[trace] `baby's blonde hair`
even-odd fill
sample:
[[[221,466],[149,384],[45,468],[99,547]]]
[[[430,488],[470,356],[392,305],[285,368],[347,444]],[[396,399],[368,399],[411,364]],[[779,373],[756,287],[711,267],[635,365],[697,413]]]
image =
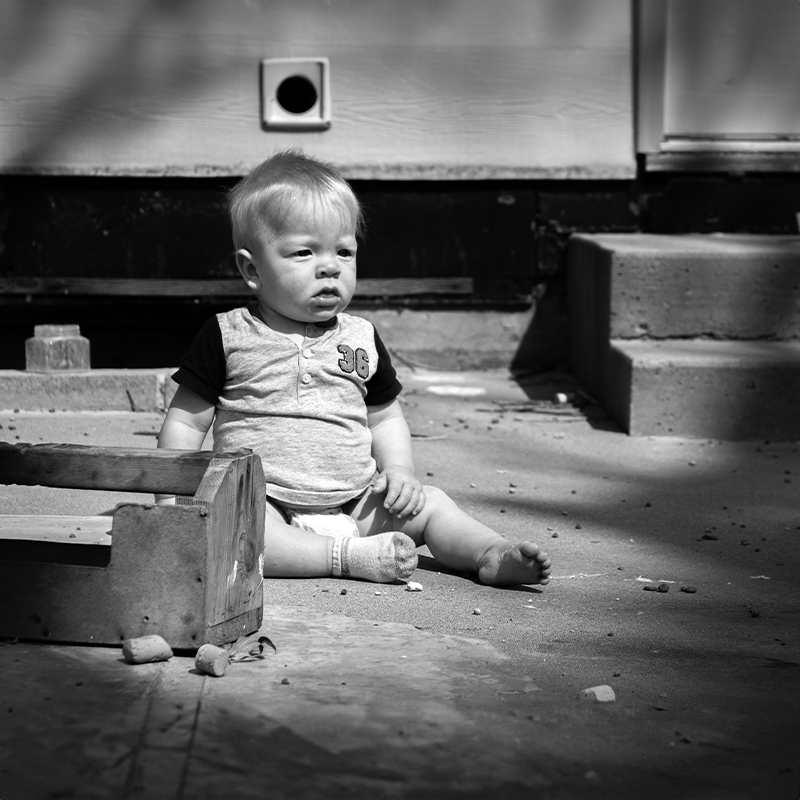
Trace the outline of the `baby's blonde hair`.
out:
[[[358,237],[363,231],[363,214],[359,203],[350,186],[332,165],[310,157],[296,148],[278,152],[257,166],[232,189],[227,198],[235,248],[252,247],[249,238],[255,230],[259,233],[265,224],[278,233],[299,216],[319,210],[337,213],[344,225],[350,226]]]

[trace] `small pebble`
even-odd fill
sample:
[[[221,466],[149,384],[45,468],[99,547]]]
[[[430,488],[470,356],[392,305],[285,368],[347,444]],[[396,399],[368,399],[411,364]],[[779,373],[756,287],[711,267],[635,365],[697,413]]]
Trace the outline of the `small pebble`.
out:
[[[669,592],[669,585],[666,583],[660,583],[657,587],[657,591],[661,593],[665,593]]]
[[[609,685],[600,685],[582,690],[578,693],[578,699],[586,701],[599,702],[614,702],[616,699],[614,691]]]
[[[474,608],[472,614],[475,615],[481,615],[481,613],[482,613],[480,608]]]
[[[652,584],[647,584],[643,586],[643,590],[646,591],[652,592],[656,592],[658,591],[658,587]]]
[[[551,538],[558,538],[559,534],[557,532],[553,532]]]
[[[282,685],[289,685],[289,683],[290,683],[288,678],[283,678],[281,682]]]
[[[696,593],[697,590],[695,586],[691,585],[686,585],[688,586],[681,586],[680,589],[681,592],[687,593],[691,594]]]
[[[414,581],[409,581],[406,586],[405,591],[410,592],[420,592],[424,590],[422,584]]]
[[[704,533],[701,538],[704,540],[718,540],[719,537],[716,534]]]
[[[340,595],[346,595],[347,593],[347,589],[343,588],[340,592]]]

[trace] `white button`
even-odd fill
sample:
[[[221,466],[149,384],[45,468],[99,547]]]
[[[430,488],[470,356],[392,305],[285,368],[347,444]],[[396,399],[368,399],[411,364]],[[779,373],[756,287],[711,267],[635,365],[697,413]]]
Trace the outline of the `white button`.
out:
[[[303,375],[301,379],[304,384],[308,384],[311,380],[311,375],[307,373]]]

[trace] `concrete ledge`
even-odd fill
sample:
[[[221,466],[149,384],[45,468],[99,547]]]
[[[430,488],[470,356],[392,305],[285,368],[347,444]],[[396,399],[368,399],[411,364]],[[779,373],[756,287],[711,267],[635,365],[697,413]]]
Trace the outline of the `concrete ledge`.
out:
[[[105,370],[101,369],[82,372],[56,373],[36,373],[14,370],[0,370],[0,408],[7,409],[37,410],[100,411],[132,411],[151,412],[165,409],[174,393],[175,385],[169,378],[176,368]]]
[[[800,342],[762,342],[691,340],[651,341],[612,340],[610,347],[604,392],[607,408],[628,433],[636,435],[674,435],[734,440],[740,439],[800,440]]]
[[[400,363],[442,370],[506,369],[517,359],[523,356],[524,340],[533,320],[535,308],[520,311],[472,310],[458,310],[356,309],[352,312],[369,320],[377,327],[381,337],[395,360]]]

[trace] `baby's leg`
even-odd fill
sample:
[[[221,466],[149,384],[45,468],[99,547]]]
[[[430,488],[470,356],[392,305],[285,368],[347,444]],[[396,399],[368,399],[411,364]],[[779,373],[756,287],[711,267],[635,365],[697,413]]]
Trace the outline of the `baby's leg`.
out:
[[[329,535],[314,532],[313,525],[303,528],[287,524],[281,512],[267,500],[264,557],[264,577],[319,577],[324,576],[349,577],[384,583],[411,576],[417,564],[416,546],[406,535],[393,531],[366,539],[345,535]]]
[[[282,513],[267,499],[265,522],[264,551],[264,577],[325,577],[332,575],[332,562],[333,538],[289,525],[285,520]]]
[[[476,573],[480,581],[489,585],[548,584],[551,562],[535,543],[527,541],[515,544],[471,517],[457,506],[445,493],[435,487],[425,486],[426,504],[418,516],[402,519],[394,518],[382,507],[383,495],[367,495],[352,512],[363,535],[376,531],[391,529],[401,531],[411,537],[417,545],[426,544],[436,559],[449,569]]]

